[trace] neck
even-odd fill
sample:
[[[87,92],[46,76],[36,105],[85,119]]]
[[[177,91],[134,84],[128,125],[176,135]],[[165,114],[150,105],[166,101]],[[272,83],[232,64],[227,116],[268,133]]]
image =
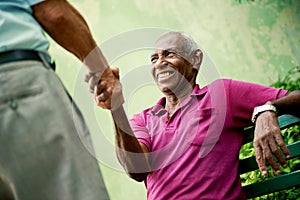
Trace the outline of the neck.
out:
[[[166,107],[173,108],[177,106],[181,101],[182,99],[177,98],[175,95],[167,95],[166,98]]]
[[[179,105],[182,102],[192,93],[193,88],[189,85],[189,86],[182,90],[180,91],[183,91],[177,94],[170,94],[166,95],[166,103],[165,108],[168,110],[169,114],[172,114],[174,111]]]

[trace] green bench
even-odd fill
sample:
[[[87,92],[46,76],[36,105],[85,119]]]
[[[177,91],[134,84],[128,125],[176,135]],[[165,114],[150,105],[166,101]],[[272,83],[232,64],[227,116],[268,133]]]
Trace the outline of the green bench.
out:
[[[243,186],[243,189],[246,194],[247,198],[252,198],[257,197],[279,191],[292,188],[293,187],[300,187],[300,170],[296,170],[286,173],[280,173],[282,174],[272,176],[272,177],[268,176],[262,180],[248,185]],[[258,169],[258,167],[254,156],[244,159],[240,159],[239,170],[240,175],[249,172],[253,171]],[[300,118],[292,115],[281,115],[278,119],[281,130],[300,124]],[[291,144],[287,144],[291,154],[291,159],[299,157],[300,159],[300,141],[297,141]],[[253,141],[253,127],[251,128],[245,129],[245,136],[243,141],[243,145]]]

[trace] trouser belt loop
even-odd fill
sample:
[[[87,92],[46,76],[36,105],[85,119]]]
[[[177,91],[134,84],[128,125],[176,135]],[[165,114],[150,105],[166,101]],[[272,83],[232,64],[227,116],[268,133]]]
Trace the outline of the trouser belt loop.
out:
[[[47,68],[52,68],[55,72],[55,66],[56,68],[55,63],[56,62],[49,63],[46,59],[43,53],[39,52],[38,53],[38,54],[41,60],[46,67]]]

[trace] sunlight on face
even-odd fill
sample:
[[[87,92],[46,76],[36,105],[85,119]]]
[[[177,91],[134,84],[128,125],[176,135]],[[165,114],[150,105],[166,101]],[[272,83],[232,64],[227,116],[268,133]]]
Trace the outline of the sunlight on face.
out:
[[[181,90],[186,87],[187,84],[192,83],[195,73],[193,70],[193,66],[190,61],[192,60],[190,51],[193,49],[186,38],[180,33],[175,32],[171,32],[166,34],[162,36],[156,41],[154,49],[152,54],[150,58],[151,59],[152,67],[151,69],[153,77],[161,91],[166,94],[177,93]]]

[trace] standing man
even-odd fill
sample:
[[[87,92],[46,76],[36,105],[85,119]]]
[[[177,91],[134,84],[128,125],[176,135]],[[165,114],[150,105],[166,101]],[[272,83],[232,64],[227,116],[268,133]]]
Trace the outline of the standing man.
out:
[[[300,91],[294,91],[290,92],[280,89],[227,79],[220,79],[203,88],[196,84],[196,79],[203,57],[202,52],[197,46],[193,39],[185,34],[177,32],[170,32],[163,35],[156,41],[151,58],[152,67],[151,71],[156,84],[164,95],[155,105],[133,116],[130,122],[131,128],[122,107],[111,109],[115,125],[115,135],[117,147],[117,155],[120,162],[129,176],[138,181],[144,181],[147,188],[147,198],[151,200],[180,199],[184,200],[217,199],[221,200],[230,199],[245,199],[238,171],[238,157],[243,137],[241,133],[244,127],[255,123],[255,134],[254,143],[258,165],[262,174],[268,173],[264,163],[268,162],[276,173],[280,173],[279,163],[285,167],[285,158],[290,156],[289,152],[281,137],[277,116],[286,113],[296,114],[300,112]],[[101,96],[102,92],[99,90],[95,99],[97,104],[102,107],[102,102],[107,99]],[[253,112],[256,107],[260,107],[259,112]],[[283,150],[284,156],[280,154],[279,149]],[[278,159],[278,163],[274,160],[273,155]]]
[[[97,161],[87,148],[93,149],[89,132],[79,110],[66,91],[55,73],[48,50],[49,43],[44,33],[44,30],[60,45],[73,54],[85,64],[89,73],[89,85],[91,92],[100,81],[99,86],[105,94],[110,95],[118,79],[111,79],[116,76],[110,68],[93,38],[86,22],[76,9],[65,0],[0,0],[0,28],[1,32],[0,43],[0,173],[0,199],[37,200],[55,199],[60,200],[105,200],[109,199]],[[110,109],[110,101],[102,103]]]

